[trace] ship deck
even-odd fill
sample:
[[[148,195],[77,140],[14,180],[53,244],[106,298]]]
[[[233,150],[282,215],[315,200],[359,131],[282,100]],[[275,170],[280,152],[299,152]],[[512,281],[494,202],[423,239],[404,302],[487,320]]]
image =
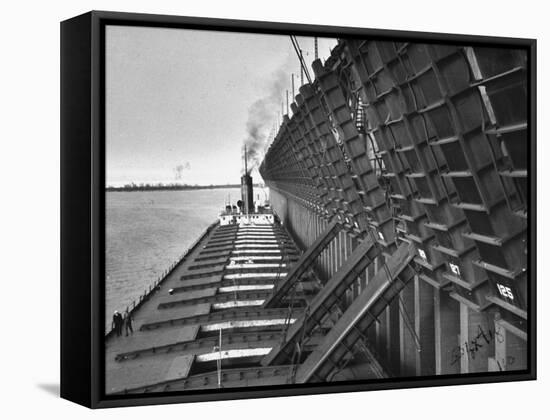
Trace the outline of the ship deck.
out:
[[[216,360],[221,356],[225,378],[236,375],[239,381],[254,383],[263,378],[261,382],[265,385],[283,383],[287,368],[264,368],[258,363],[261,358],[280,342],[283,330],[301,313],[300,301],[307,297],[307,290],[297,291],[293,297],[297,304],[290,319],[287,308],[263,308],[263,305],[299,258],[300,252],[281,225],[222,226],[218,224],[206,234],[188,255],[149,294],[132,313],[134,334],[118,336],[111,332],[106,339],[106,394],[162,390],[172,387],[176,388],[214,386],[212,377],[217,378]],[[241,373],[231,372],[232,366],[238,366]],[[218,349],[221,330],[221,355]]]

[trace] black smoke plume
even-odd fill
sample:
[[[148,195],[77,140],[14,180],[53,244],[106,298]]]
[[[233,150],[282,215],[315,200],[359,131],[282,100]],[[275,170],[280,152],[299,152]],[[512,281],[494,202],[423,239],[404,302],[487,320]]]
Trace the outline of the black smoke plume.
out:
[[[281,69],[273,74],[273,82],[269,88],[268,95],[254,102],[249,109],[248,118],[246,125],[248,137],[243,142],[247,149],[248,161],[248,172],[250,173],[254,168],[258,168],[264,156],[264,151],[269,139],[270,133],[277,118],[278,111],[281,110],[281,104],[286,101],[285,92],[288,87],[288,73]]]

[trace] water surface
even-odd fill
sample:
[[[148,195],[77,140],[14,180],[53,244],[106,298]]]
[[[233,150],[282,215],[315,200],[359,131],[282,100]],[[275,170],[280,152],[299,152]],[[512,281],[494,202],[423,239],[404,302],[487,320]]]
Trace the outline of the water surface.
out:
[[[135,300],[176,260],[182,255],[185,251],[210,224],[215,221],[229,194],[233,203],[241,196],[239,188],[180,191],[158,191],[106,192],[106,329],[109,331],[113,310],[124,311]]]

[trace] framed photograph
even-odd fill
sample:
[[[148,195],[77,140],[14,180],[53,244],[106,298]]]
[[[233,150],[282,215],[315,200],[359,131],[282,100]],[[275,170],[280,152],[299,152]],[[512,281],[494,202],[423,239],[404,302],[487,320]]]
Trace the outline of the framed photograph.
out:
[[[92,12],[61,22],[61,85],[62,313],[61,396],[91,408],[525,380],[536,379],[535,168],[535,40],[104,12]]]

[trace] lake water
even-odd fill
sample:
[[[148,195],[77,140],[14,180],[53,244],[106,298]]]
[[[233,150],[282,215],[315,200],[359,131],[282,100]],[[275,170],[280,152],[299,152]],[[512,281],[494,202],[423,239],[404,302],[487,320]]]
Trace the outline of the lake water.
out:
[[[234,204],[240,197],[240,188],[182,191],[106,192],[106,331],[110,329],[112,314],[115,310],[123,311],[147,289],[173,262],[177,260],[208,226],[216,220],[229,194]]]

